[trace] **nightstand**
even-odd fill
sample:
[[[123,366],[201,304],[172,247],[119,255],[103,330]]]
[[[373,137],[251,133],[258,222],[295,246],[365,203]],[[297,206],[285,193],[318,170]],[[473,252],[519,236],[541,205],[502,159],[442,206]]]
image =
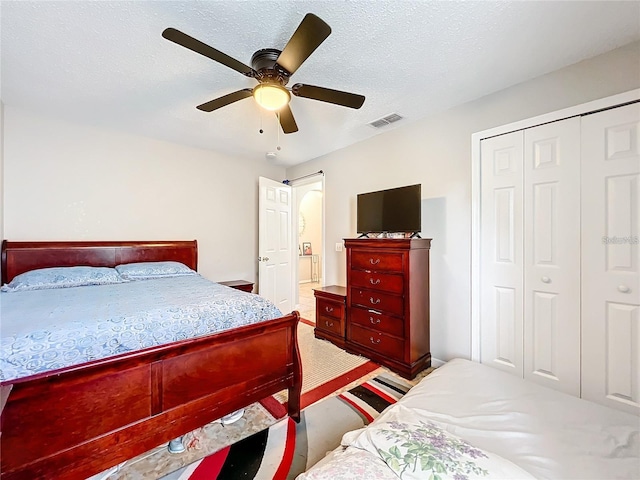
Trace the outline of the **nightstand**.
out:
[[[332,285],[313,290],[316,301],[316,327],[314,331],[315,337],[328,340],[340,347],[344,349],[345,337],[346,296],[347,294],[345,287]]]
[[[218,282],[219,284],[227,286],[250,293],[252,293],[254,283],[249,281],[241,280],[233,280],[231,281]]]

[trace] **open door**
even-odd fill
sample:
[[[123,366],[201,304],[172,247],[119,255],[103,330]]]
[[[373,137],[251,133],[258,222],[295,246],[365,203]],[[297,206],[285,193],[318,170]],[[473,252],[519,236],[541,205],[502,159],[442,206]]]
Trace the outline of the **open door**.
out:
[[[293,272],[292,221],[291,214],[292,208],[291,193],[291,187],[282,183],[259,176],[259,286],[258,290],[260,295],[270,300],[284,313],[289,313],[293,307]]]

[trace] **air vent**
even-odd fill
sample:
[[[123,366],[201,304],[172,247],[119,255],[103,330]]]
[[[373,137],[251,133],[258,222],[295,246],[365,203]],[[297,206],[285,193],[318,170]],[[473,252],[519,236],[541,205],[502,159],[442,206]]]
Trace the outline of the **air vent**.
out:
[[[403,119],[405,117],[403,117],[398,114],[394,113],[369,123],[372,127],[376,128],[380,128]]]

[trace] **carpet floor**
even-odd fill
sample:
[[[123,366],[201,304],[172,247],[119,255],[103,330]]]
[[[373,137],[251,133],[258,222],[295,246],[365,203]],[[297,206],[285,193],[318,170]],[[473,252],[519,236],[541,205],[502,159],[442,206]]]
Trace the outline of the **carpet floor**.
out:
[[[302,395],[313,389],[352,370],[367,364],[375,365],[366,358],[348,353],[329,342],[316,339],[314,335],[314,325],[303,319],[299,322],[298,333],[298,342],[301,355],[303,375]],[[287,402],[287,390],[273,396],[282,403]],[[376,369],[377,365],[370,370]]]
[[[268,480],[284,480],[293,479],[323,458],[326,454],[339,446],[342,435],[348,431],[361,428],[375,419],[381,411],[402,397],[411,388],[410,384],[391,374],[382,374],[342,393],[322,400],[304,409],[299,424],[287,417],[269,428],[257,433],[166,476],[161,480],[208,480],[221,479],[228,480],[245,479]]]

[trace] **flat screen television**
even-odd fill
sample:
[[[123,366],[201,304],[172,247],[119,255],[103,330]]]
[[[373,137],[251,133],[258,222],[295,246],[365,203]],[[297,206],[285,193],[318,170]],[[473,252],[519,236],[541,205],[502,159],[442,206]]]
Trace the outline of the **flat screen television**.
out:
[[[414,233],[421,231],[421,184],[407,186],[367,193],[357,194],[357,233],[365,235],[369,233],[397,232]]]

